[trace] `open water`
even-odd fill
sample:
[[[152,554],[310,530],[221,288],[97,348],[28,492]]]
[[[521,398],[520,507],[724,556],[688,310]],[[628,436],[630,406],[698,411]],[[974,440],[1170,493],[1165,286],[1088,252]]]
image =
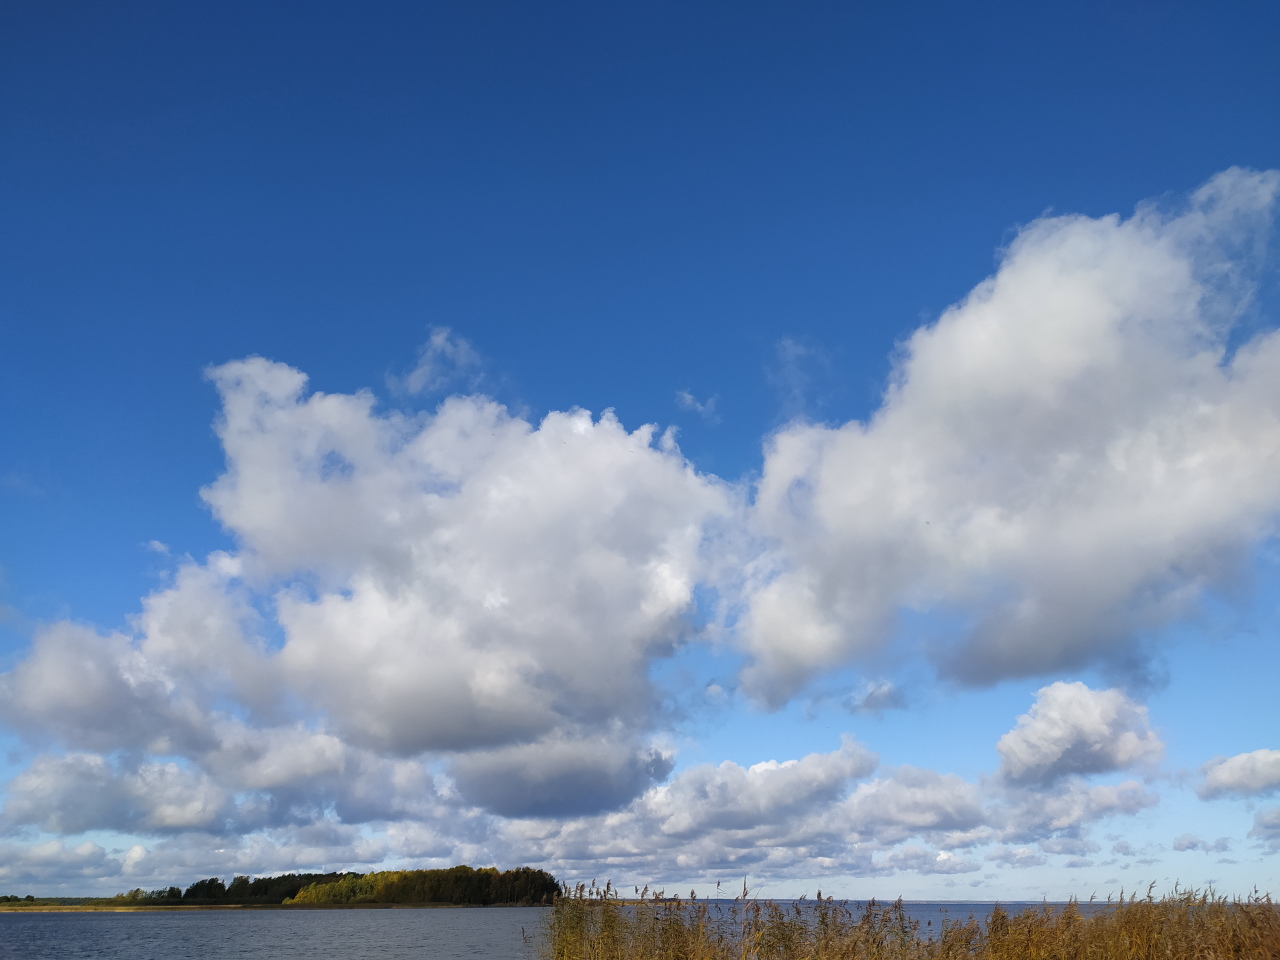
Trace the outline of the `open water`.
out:
[[[0,913],[0,958],[18,960],[280,960],[533,960],[547,908],[493,908],[463,909],[218,910],[125,912]]]
[[[241,960],[536,960],[547,908],[484,908],[156,911],[119,913],[99,912],[0,912],[0,960]],[[905,903],[907,915],[920,922],[920,932],[926,937],[938,929],[943,918],[962,921],[973,915],[985,921],[993,903]],[[1005,904],[1010,913],[1035,904]],[[862,904],[848,904],[858,913]]]

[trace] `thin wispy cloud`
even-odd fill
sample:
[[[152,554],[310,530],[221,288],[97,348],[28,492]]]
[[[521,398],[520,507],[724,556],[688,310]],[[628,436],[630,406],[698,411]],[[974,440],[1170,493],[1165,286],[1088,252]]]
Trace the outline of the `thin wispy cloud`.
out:
[[[814,416],[820,403],[815,395],[817,385],[828,380],[830,373],[830,358],[818,347],[791,336],[781,337],[775,344],[772,361],[765,368],[766,380],[774,390],[778,400],[780,420],[786,421]]]
[[[854,713],[880,715],[887,710],[902,709],[908,705],[902,691],[891,681],[882,679],[875,681],[866,681],[858,688],[848,694],[843,701],[846,708]]]
[[[705,422],[710,425],[718,424],[721,419],[717,411],[718,395],[713,395],[700,402],[693,394],[686,390],[681,390],[676,393],[676,403],[682,409],[696,413]]]
[[[428,396],[451,392],[472,392],[480,388],[483,382],[484,363],[480,354],[467,339],[458,335],[449,327],[433,326],[427,339],[420,348],[415,366],[404,376],[390,378],[393,388],[415,396]]]

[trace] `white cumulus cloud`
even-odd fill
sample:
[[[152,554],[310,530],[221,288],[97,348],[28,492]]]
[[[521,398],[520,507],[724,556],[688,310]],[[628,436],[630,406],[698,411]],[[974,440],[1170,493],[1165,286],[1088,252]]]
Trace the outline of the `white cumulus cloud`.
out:
[[[949,611],[972,624],[960,638],[930,651],[941,671],[964,682],[983,683],[1096,663],[1129,664],[1139,632],[1185,612],[1257,543],[1275,531],[1280,502],[1280,335],[1269,329],[1232,348],[1233,322],[1248,305],[1255,254],[1271,225],[1280,174],[1231,170],[1212,179],[1174,216],[1146,206],[1131,218],[1066,216],[1034,221],[1008,246],[996,274],[907,340],[882,406],[869,420],[834,427],[797,420],[769,437],[753,515],[757,531],[771,546],[749,585],[741,643],[753,659],[744,676],[758,697],[775,706],[790,697],[815,673],[880,648],[893,634],[897,610]]]
[[[99,755],[75,753],[61,756],[41,756],[9,784],[7,798],[0,818],[13,824],[35,824],[52,833],[75,834],[94,829],[153,832],[196,829],[222,829],[231,799],[209,777],[173,763],[144,763],[132,770],[123,770]]]
[[[1031,710],[1018,719],[1016,728],[1003,736],[996,746],[1001,758],[1001,774],[1008,782],[1046,784],[1071,774],[1105,773],[1159,760],[1163,753],[1163,743],[1150,727],[1146,708],[1130,700],[1119,690],[1093,690],[1082,683],[1057,682],[1039,690]]]
[[[1261,749],[1211,761],[1202,768],[1203,780],[1198,789],[1199,796],[1206,799],[1228,794],[1247,796],[1263,795],[1280,789],[1280,750]]]
[[[669,439],[646,427],[627,433],[610,413],[594,420],[586,411],[550,414],[536,428],[482,397],[449,399],[434,415],[416,418],[376,413],[372,396],[303,395],[305,377],[282,365],[252,359],[213,371],[225,401],[221,430],[229,468],[204,494],[217,515],[240,540],[246,577],[282,582],[275,608],[286,639],[275,661],[286,683],[322,711],[345,740],[371,748],[410,756],[423,750],[492,751],[457,761],[458,784],[510,811],[510,801],[497,799],[486,771],[546,768],[552,753],[563,784],[573,783],[567,741],[591,742],[607,729],[615,750],[635,757],[616,789],[596,792],[599,802],[616,803],[662,772],[643,742],[655,696],[648,678],[648,665],[682,640],[702,567],[706,522],[731,510],[724,485],[696,473]],[[580,750],[579,781],[603,770]]]

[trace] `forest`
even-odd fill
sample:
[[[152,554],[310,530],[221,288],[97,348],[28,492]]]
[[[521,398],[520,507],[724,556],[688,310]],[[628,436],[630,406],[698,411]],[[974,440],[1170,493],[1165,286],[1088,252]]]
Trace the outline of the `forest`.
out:
[[[148,891],[140,888],[116,895],[111,902],[139,906],[186,906],[298,904],[307,905],[369,904],[373,903],[474,905],[551,903],[560,891],[560,883],[547,872],[526,867],[499,872],[495,867],[477,868],[461,865],[445,869],[388,871],[367,874],[351,873],[307,873],[265,877],[235,876],[229,885],[216,876],[194,882],[185,889],[175,886]]]
[[[359,904],[363,903],[483,905],[506,904],[550,904],[560,892],[560,883],[547,872],[526,867],[500,872],[493,867],[476,869],[462,864],[448,869],[377,872],[365,875],[349,874],[337,880],[316,882],[302,889],[288,902],[295,904]]]

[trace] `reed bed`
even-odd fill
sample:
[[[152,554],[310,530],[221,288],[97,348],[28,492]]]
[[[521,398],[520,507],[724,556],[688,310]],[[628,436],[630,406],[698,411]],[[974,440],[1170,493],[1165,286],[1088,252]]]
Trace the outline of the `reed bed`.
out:
[[[565,891],[552,908],[542,949],[545,960],[958,960],[1218,960],[1280,960],[1280,910],[1267,895],[1229,899],[1206,892],[1179,890],[1161,898],[1131,896],[1103,904],[1091,903],[1083,912],[1077,902],[1030,908],[1011,914],[997,906],[988,918],[944,919],[923,929],[908,915],[901,900],[888,905],[872,901],[857,907],[820,896],[787,904],[739,897],[731,903],[648,895],[624,900],[610,884],[602,888],[579,886]]]

